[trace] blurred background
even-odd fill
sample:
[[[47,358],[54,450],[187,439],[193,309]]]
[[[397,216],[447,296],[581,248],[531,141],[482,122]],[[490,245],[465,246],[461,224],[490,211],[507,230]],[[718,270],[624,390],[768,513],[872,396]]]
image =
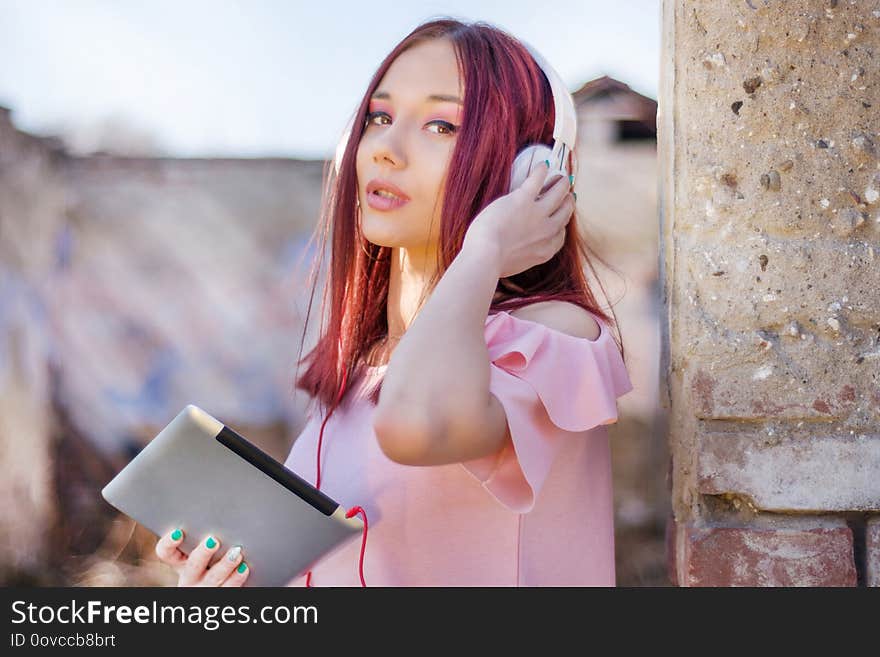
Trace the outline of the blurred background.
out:
[[[612,427],[618,586],[668,586],[664,551],[668,458],[658,397],[659,336],[656,99],[659,70],[659,3],[654,0],[562,0],[539,10],[533,2],[410,2],[393,7],[356,3],[236,2],[67,0],[0,0],[0,544],[0,585],[98,586],[175,584],[176,577],[153,553],[156,536],[106,504],[99,490],[187,404],[197,404],[282,462],[302,428],[307,399],[292,387],[308,301],[308,276],[315,245],[308,242],[319,216],[323,171],[372,74],[392,47],[422,21],[443,16],[489,22],[532,44],[552,63],[573,94],[579,117],[577,190],[581,229],[612,270],[595,263],[609,298],[598,297],[617,317],[635,390],[618,400],[621,420]]]

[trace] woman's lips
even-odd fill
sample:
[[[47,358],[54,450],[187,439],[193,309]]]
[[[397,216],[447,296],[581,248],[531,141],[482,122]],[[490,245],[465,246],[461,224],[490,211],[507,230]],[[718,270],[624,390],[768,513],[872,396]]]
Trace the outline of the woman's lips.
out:
[[[367,203],[372,208],[381,211],[390,211],[398,208],[409,202],[408,199],[392,198],[382,196],[373,192],[367,194]]]

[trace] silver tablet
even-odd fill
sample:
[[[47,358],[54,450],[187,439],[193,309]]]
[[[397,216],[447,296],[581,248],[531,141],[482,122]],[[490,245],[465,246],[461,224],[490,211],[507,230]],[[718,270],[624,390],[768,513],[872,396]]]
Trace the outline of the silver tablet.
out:
[[[344,509],[336,502],[197,406],[189,404],[103,488],[102,495],[110,504],[160,536],[175,528],[182,528],[186,536],[179,548],[188,554],[206,534],[213,534],[222,544],[212,559],[211,565],[231,546],[238,544],[251,571],[244,586],[283,586],[312,567],[317,561],[362,533],[363,523],[359,517],[346,518]]]

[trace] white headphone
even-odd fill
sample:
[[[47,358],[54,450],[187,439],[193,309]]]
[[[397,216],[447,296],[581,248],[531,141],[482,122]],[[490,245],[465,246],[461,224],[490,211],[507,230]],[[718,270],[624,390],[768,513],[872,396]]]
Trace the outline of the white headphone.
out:
[[[566,177],[573,173],[568,166],[568,155],[575,148],[577,125],[577,117],[573,98],[560,77],[544,58],[528,43],[517,39],[530,53],[547,78],[551,88],[555,113],[555,121],[552,147],[542,144],[529,144],[520,150],[512,164],[509,191],[519,187],[525,180],[536,164],[540,164],[544,160],[549,160],[550,167],[544,184],[560,173]],[[339,175],[339,167],[349,139],[355,117],[351,116],[335,151],[334,163],[336,175]]]

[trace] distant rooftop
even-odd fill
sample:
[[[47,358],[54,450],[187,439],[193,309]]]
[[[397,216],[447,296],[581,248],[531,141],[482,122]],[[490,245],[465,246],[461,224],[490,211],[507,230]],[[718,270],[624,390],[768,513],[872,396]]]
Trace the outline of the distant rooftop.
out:
[[[656,140],[656,127],[657,101],[632,90],[627,84],[606,75],[587,82],[579,89],[572,94],[578,113],[581,117],[594,120],[601,119],[616,123],[617,127],[616,141],[641,140]]]

